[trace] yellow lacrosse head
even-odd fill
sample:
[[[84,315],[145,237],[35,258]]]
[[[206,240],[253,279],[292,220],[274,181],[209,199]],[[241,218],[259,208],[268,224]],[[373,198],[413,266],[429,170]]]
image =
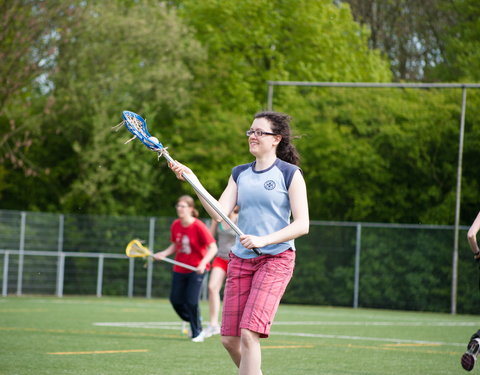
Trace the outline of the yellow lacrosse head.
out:
[[[127,246],[126,249],[126,255],[129,257],[146,257],[152,255],[151,251],[149,249],[142,245],[141,241],[137,239],[133,239],[135,240],[130,241]]]

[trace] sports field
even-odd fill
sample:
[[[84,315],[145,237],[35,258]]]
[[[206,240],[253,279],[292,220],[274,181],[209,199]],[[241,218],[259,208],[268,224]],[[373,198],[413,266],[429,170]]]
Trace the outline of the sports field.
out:
[[[220,343],[219,336],[215,336],[202,343],[193,343],[180,332],[180,323],[167,300],[149,299],[66,297],[5,297],[0,299],[0,374],[50,374],[209,374],[235,374],[236,370]],[[472,333],[480,327],[480,320],[474,316],[378,310],[289,305],[281,305],[270,338],[262,341],[263,374],[356,374],[360,375],[417,374],[467,374],[460,366],[460,358]],[[201,303],[205,320],[208,312],[207,303]]]

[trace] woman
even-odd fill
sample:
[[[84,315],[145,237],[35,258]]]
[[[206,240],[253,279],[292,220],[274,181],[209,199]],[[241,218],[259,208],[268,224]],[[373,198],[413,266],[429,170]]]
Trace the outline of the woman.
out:
[[[178,218],[172,223],[170,240],[171,244],[168,248],[153,255],[157,261],[175,253],[175,260],[195,267],[199,270],[195,272],[177,265],[173,266],[172,286],[170,296],[171,303],[176,312],[183,321],[189,322],[193,342],[204,342],[204,335],[200,321],[199,298],[205,271],[209,269],[209,264],[217,252],[217,248],[215,240],[204,223],[198,219],[198,212],[195,208],[193,198],[185,194],[178,199],[176,206]]]
[[[235,231],[225,222],[218,223],[217,221],[213,220],[210,227],[210,231],[212,235],[217,237],[218,242],[217,243],[218,251],[217,255],[212,263],[212,268],[210,272],[208,288],[208,295],[210,314],[210,321],[209,325],[205,330],[205,337],[209,337],[220,333],[220,328],[218,320],[221,302],[220,292],[226,277],[229,255],[231,249],[235,243],[236,235]],[[240,207],[236,206],[229,216],[229,219],[236,224]]]
[[[224,298],[221,333],[223,344],[242,375],[254,375],[261,374],[261,351],[259,339],[267,337],[281,298],[293,272],[295,257],[294,239],[308,233],[309,227],[308,205],[305,181],[299,167],[299,155],[292,143],[288,115],[275,112],[262,112],[256,114],[250,129],[246,132],[250,152],[255,158],[254,162],[234,167],[226,188],[218,201],[225,213],[230,213],[236,205],[240,206],[238,225],[244,234],[237,239],[230,255]],[[183,180],[182,173],[187,173],[193,179],[197,178],[190,169],[178,163],[171,163],[170,167],[179,179]],[[220,222],[221,218],[208,204],[203,198],[199,197],[203,205],[212,218]],[[257,257],[251,248],[259,248],[264,255]]]
[[[462,366],[465,370],[470,371],[473,369],[480,351],[480,330],[472,335],[469,342],[467,346],[467,351],[462,355],[461,362]],[[468,242],[474,258],[477,263],[480,259],[480,249],[478,245],[477,238],[477,234],[480,229],[480,214],[479,212],[476,218],[469,229],[467,235]]]

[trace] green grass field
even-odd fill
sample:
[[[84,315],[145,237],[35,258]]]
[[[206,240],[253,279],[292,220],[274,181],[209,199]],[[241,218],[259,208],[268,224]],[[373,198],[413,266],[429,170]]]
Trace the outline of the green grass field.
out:
[[[218,335],[208,339],[203,343],[193,343],[180,332],[180,323],[167,300],[145,299],[76,297],[2,297],[0,301],[0,374],[16,375],[31,374],[129,374],[176,374],[235,374],[236,370],[222,346]],[[460,366],[460,358],[472,333],[480,327],[480,320],[474,316],[378,310],[288,305],[281,305],[270,338],[262,340],[263,374],[355,374],[359,375],[418,374],[467,374]],[[202,302],[204,320],[208,313],[207,304]],[[471,373],[480,371],[480,366]]]

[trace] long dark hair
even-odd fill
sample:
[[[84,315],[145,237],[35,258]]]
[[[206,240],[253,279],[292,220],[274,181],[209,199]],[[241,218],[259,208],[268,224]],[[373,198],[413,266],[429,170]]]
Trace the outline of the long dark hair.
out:
[[[282,141],[277,145],[276,154],[279,159],[298,166],[300,162],[300,156],[297,150],[291,141],[298,137],[292,136],[290,126],[291,117],[284,113],[269,111],[258,112],[254,117],[255,119],[264,118],[270,122],[272,128],[272,132],[282,136]]]

